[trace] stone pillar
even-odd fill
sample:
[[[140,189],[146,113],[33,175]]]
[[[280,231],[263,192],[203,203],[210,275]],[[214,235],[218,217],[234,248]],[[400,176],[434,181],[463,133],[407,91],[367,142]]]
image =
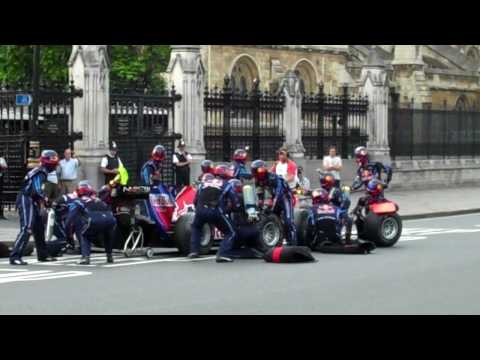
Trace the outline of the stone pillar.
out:
[[[299,164],[303,163],[305,151],[302,141],[302,99],[303,99],[300,86],[300,81],[297,75],[292,71],[288,71],[281,82],[280,89],[285,97],[284,122],[284,129],[286,137],[285,141],[285,145],[290,153],[290,157]]]
[[[200,173],[200,168],[199,163],[205,159],[206,152],[204,142],[204,119],[205,115],[204,108],[204,100],[205,70],[201,56],[201,45],[172,45],[172,49],[170,61],[167,70],[170,86],[175,86],[176,92],[182,96],[182,100],[176,103],[175,112],[175,117],[172,131],[181,134],[187,146],[186,150],[192,155],[193,159],[191,170],[192,179],[195,179]]]
[[[390,163],[390,151],[388,135],[388,115],[389,93],[389,85],[385,65],[381,59],[377,57],[375,50],[370,53],[367,63],[362,69],[360,81],[360,91],[363,96],[368,96],[369,104],[368,118],[367,119],[369,140],[368,147],[372,159],[383,162]]]
[[[109,144],[109,121],[110,103],[109,70],[110,65],[107,53],[107,45],[73,45],[72,52],[68,65],[71,79],[75,87],[83,90],[83,97],[74,99],[74,116],[73,123],[74,131],[83,132],[83,140],[75,143],[75,151],[82,163],[82,169],[81,178],[90,180],[91,184],[98,189],[103,184],[104,178],[100,171],[100,160],[107,153]]]

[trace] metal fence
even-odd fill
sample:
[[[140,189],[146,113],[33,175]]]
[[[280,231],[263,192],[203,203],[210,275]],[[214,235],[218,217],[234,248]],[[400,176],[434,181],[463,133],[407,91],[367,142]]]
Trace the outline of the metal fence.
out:
[[[156,94],[149,94],[145,91],[127,90],[113,92],[110,97],[110,140],[115,141],[119,147],[119,155],[129,174],[130,184],[138,184],[142,165],[149,159],[153,147],[158,144],[162,144],[167,149],[167,159],[162,165],[162,181],[167,184],[174,184],[173,154],[175,146],[175,140],[180,139],[180,135],[169,132],[169,124],[174,124],[175,108],[175,102],[181,99],[173,87],[170,91]]]
[[[28,158],[38,158],[39,154],[31,152],[36,150],[30,146],[34,141],[42,149],[53,149],[62,154],[67,147],[74,148],[74,141],[82,139],[82,133],[73,133],[73,98],[83,96],[82,91],[75,89],[72,84],[68,86],[59,86],[55,88],[40,88],[33,90],[29,85],[0,89],[0,153],[5,157],[9,167],[5,176],[4,189],[4,195],[8,203],[12,204],[27,170]],[[31,95],[34,100],[30,106],[17,106],[15,97],[20,94]]]
[[[429,107],[418,109],[414,108],[413,103],[400,107],[394,96],[389,114],[389,136],[392,159],[431,159],[446,158],[475,157],[480,155],[480,112],[473,110],[448,109],[446,104],[440,109],[433,109]]]
[[[252,158],[256,159],[273,160],[276,152],[283,144],[285,139],[283,121],[285,102],[284,96],[259,91],[259,81],[254,83],[251,93],[241,92],[231,88],[230,79],[226,76],[223,89],[205,89],[204,105],[205,117],[205,144],[208,158],[214,161],[230,161],[233,152],[238,148],[250,147]]]
[[[359,96],[355,96],[349,95],[347,86],[342,89],[342,95],[337,96],[325,95],[323,85],[320,85],[317,95],[304,96],[302,104],[302,141],[306,151],[305,157],[316,159],[322,159],[328,152],[328,147],[332,145],[336,146],[339,153],[342,157],[347,158],[352,155],[356,146],[365,146],[368,140],[367,129],[367,118],[369,103],[367,98]]]

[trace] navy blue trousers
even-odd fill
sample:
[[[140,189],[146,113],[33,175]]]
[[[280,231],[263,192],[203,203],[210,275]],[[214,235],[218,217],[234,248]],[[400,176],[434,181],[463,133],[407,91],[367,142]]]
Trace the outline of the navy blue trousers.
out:
[[[91,252],[91,244],[99,235],[103,235],[104,241],[104,245],[106,254],[112,254],[114,238],[116,231],[116,220],[113,214],[104,212],[92,212],[89,217],[78,217],[73,226],[73,230],[77,238],[80,242],[81,254],[84,258],[90,256]]]
[[[217,208],[210,208],[200,207],[196,209],[195,218],[192,227],[191,252],[196,253],[200,252],[202,234],[204,225],[208,224],[217,228],[224,234],[224,239],[222,240],[218,254],[220,256],[229,256],[232,249],[233,249],[236,236],[236,233],[233,225],[230,219]]]
[[[283,221],[287,231],[287,240],[290,246],[297,246],[297,234],[296,227],[294,221],[294,214],[293,203],[291,199],[286,196],[275,205],[274,213],[282,217],[282,221]]]
[[[41,216],[38,205],[34,203],[30,197],[22,194],[17,197],[16,203],[19,214],[20,224],[20,232],[17,237],[10,255],[10,261],[21,259],[26,246],[27,245],[31,235],[33,235],[35,243],[38,260],[48,257],[48,253],[45,238],[45,225]]]

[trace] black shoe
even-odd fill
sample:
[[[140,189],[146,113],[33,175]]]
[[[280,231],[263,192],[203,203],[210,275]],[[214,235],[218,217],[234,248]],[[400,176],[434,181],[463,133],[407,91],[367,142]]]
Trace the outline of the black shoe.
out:
[[[53,257],[49,256],[48,256],[44,258],[39,258],[38,261],[41,262],[53,262],[57,261],[57,259]]]
[[[14,260],[10,260],[10,265],[15,266],[24,266],[28,265],[28,263],[20,259],[16,259]]]
[[[110,264],[114,263],[114,259],[112,254],[107,254],[107,263]]]
[[[79,265],[90,265],[90,257],[82,257],[80,261],[76,264]]]
[[[218,263],[232,263],[234,260],[232,258],[224,256],[217,256],[216,261]]]
[[[196,259],[200,258],[199,254],[197,253],[191,253],[186,257],[189,259]]]
[[[81,254],[80,249],[76,249],[72,247],[68,247],[66,251],[65,252],[66,254],[71,255],[79,255]]]

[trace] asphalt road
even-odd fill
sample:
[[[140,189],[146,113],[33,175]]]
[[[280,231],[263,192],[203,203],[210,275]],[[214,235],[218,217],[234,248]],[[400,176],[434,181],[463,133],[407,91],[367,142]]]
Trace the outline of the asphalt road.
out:
[[[379,249],[373,254],[365,256],[315,254],[318,262],[307,264],[268,264],[260,260],[239,260],[231,264],[216,264],[212,256],[193,263],[168,252],[151,261],[142,258],[124,259],[119,256],[115,265],[107,267],[101,254],[90,268],[75,266],[76,257],[66,257],[54,265],[31,264],[25,269],[12,268],[6,264],[6,260],[0,259],[0,314],[480,314],[480,289],[478,282],[480,271],[480,214],[453,217],[405,221],[403,240],[393,249]]]

